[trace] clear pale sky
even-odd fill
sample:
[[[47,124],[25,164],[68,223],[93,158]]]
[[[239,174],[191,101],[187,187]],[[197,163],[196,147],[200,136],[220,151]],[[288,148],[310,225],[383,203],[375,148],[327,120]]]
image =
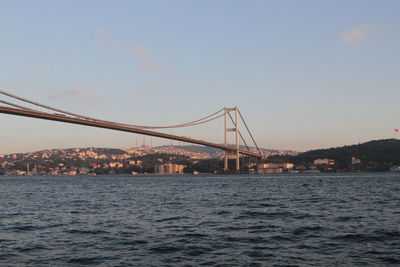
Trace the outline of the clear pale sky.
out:
[[[0,0],[0,89],[74,112],[105,119],[138,124],[162,125],[190,121],[211,113],[225,106],[239,106],[258,143],[265,148],[304,150],[346,145],[394,136],[394,128],[400,127],[400,0],[288,1],[245,1],[223,0],[173,1],[36,1]],[[0,114],[0,153],[28,152],[49,148],[72,147],[130,147],[143,140],[141,136],[80,126],[76,126]]]

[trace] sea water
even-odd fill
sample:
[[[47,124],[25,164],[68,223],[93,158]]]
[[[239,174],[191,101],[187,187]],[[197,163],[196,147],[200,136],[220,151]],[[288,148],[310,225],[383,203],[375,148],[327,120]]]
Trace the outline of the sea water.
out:
[[[400,174],[392,173],[367,173],[369,174],[270,175],[101,176],[93,177],[84,176],[62,177],[41,176],[19,177],[0,176],[0,266],[79,266],[84,265],[107,266],[179,266],[183,265],[258,266],[290,265],[299,266],[356,265],[400,265]]]

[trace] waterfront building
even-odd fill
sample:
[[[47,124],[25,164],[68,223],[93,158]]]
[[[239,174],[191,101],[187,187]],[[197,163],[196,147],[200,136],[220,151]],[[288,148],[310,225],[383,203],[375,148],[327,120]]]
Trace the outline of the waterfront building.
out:
[[[272,174],[281,173],[283,172],[283,168],[261,168],[263,169],[258,169],[258,173],[261,174]]]
[[[315,159],[314,161],[314,165],[334,165],[335,163],[336,162],[332,159],[322,158],[324,159]]]
[[[182,174],[185,167],[184,165],[174,164],[169,163],[167,164],[161,164],[156,166],[155,171],[156,173],[163,174]]]
[[[294,166],[294,164],[290,163],[260,163],[262,164],[258,164],[258,168],[275,168],[292,169]]]
[[[391,167],[390,168],[390,172],[400,172],[400,166],[393,166]]]
[[[356,165],[361,163],[361,160],[358,158],[352,157],[351,161],[352,165]]]
[[[257,165],[257,171],[259,174],[274,173],[281,173],[285,170],[289,170],[293,169],[294,165],[295,164],[289,163],[262,163]]]

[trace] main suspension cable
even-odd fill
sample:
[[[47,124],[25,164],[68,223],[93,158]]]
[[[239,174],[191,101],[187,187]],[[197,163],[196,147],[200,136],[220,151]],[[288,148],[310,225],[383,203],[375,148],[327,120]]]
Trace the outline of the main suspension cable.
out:
[[[197,120],[181,124],[174,125],[168,126],[137,126],[141,128],[151,129],[155,129],[172,128],[177,128],[184,127],[193,126],[207,122],[217,119],[223,116],[224,115],[223,113],[219,115],[218,114],[222,112],[225,109],[221,109],[216,112],[212,114]]]
[[[21,109],[28,110],[33,110],[26,107],[12,103],[4,100],[0,100],[0,102],[7,105],[16,107]]]
[[[146,129],[160,129],[179,128],[193,126],[211,121],[219,118],[223,116],[224,114],[217,116],[220,113],[225,109],[221,109],[212,114],[197,120],[185,123],[175,125],[165,126],[152,126],[136,125],[120,123],[103,120],[98,119],[81,115],[56,108],[46,105],[24,98],[15,95],[4,91],[0,89],[0,94],[2,94],[15,99],[37,106],[64,114],[84,119],[93,121],[109,123],[116,125],[120,125],[130,127]],[[24,107],[8,102],[6,104],[20,108],[25,109],[29,108]]]

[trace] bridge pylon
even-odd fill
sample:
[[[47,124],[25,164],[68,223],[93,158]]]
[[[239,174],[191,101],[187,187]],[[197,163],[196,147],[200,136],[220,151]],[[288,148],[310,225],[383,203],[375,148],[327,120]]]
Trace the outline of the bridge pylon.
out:
[[[239,133],[239,110],[237,106],[236,106],[232,108],[224,108],[224,143],[226,147],[228,144],[228,133],[234,133],[235,135],[235,144],[236,150],[234,150],[234,155],[236,163],[236,172],[240,172],[240,157],[239,150],[240,152]],[[226,150],[225,152],[224,161],[224,170],[226,171],[229,169],[228,162],[230,152]],[[228,122],[228,116],[230,117],[233,124],[234,125],[229,125]],[[234,120],[232,117],[229,112],[233,112],[235,113]]]

